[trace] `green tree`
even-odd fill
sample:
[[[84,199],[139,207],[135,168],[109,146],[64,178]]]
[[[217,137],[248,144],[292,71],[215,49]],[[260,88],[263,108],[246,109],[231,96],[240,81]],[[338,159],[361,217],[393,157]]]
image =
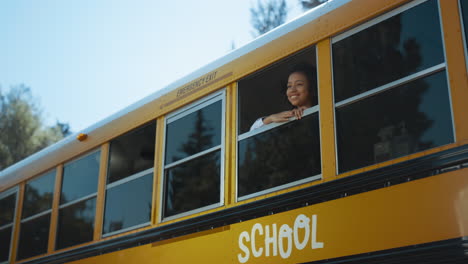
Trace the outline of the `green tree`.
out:
[[[328,1],[329,0],[299,0],[300,3],[302,7],[303,11],[306,11],[322,4]]]
[[[56,125],[48,127],[43,124],[41,109],[33,97],[29,88],[24,85],[18,85],[13,87],[5,94],[0,87],[0,170],[1,170],[58,141],[71,133],[69,125],[65,123],[61,123],[57,121]]]
[[[257,0],[256,6],[250,8],[251,18],[251,24],[255,31],[253,33],[254,37],[259,36],[277,27],[285,22],[287,17],[288,11],[288,7],[285,0]]]

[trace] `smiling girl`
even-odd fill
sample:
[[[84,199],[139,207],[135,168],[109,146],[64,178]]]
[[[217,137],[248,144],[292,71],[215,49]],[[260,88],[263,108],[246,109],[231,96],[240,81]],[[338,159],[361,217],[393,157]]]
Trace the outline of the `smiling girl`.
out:
[[[250,131],[271,123],[279,123],[289,121],[293,116],[297,119],[301,119],[305,109],[309,108],[317,104],[315,68],[307,64],[303,63],[297,65],[290,71],[288,79],[285,93],[289,102],[294,108],[291,110],[281,112],[257,119],[250,129]]]

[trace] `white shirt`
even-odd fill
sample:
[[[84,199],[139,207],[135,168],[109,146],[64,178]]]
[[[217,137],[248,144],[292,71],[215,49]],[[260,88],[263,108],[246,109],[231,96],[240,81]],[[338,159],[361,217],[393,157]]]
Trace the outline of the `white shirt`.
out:
[[[252,131],[261,127],[265,125],[263,122],[263,118],[264,120],[263,116],[262,118],[258,118],[252,125],[250,129],[250,131]]]

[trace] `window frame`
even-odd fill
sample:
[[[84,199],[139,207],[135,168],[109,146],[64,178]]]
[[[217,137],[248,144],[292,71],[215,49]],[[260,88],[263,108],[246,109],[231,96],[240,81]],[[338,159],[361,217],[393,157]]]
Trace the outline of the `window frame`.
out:
[[[321,155],[320,159],[320,168],[321,172],[320,174],[312,175],[306,178],[288,183],[250,194],[239,197],[239,157],[238,152],[236,152],[235,167],[235,202],[244,201],[253,198],[262,196],[267,194],[297,186],[315,181],[322,180],[323,176],[322,170],[323,166],[323,159]],[[289,121],[281,123],[271,123],[250,131],[240,134],[239,117],[240,119],[239,104],[240,98],[237,92],[236,131],[236,151],[240,142],[241,141],[259,134],[290,123],[297,120],[294,116]],[[313,44],[299,51],[297,51],[283,58],[282,60],[287,59],[292,56],[298,55],[303,51],[315,46],[315,63],[317,83],[317,104],[310,108],[304,110],[303,118],[313,114],[317,112],[319,127],[319,137],[320,151],[322,148],[322,138],[320,126],[321,121],[320,116],[320,106],[319,71],[318,62],[319,58],[318,49],[316,44]],[[260,71],[274,65],[274,63],[259,70]],[[239,82],[237,80],[236,85],[238,86]],[[282,63],[280,60],[279,63]],[[285,63],[289,62],[282,62]]]
[[[393,17],[424,3],[433,0],[416,0],[396,8],[377,17],[364,22],[344,32],[338,34],[332,37],[330,43],[331,57],[332,85],[334,120],[335,153],[336,169],[337,175],[387,162],[396,159],[411,155],[422,151],[417,151],[410,154],[371,164],[366,166],[344,171],[340,171],[339,166],[338,141],[337,125],[336,112],[337,108],[342,107],[392,89],[395,89],[413,81],[418,80],[445,70],[445,74],[447,83],[447,93],[449,100],[449,104],[451,116],[452,130],[452,136],[455,142],[456,138],[456,133],[450,82],[447,66],[447,58],[443,24],[441,15],[440,2],[436,0],[437,8],[439,16],[440,37],[442,45],[443,58],[443,62],[393,81],[379,86],[364,92],[338,102],[336,102],[334,85],[333,44],[354,35],[390,18]],[[431,149],[439,146],[428,148]]]
[[[37,255],[20,259],[19,258],[18,254],[21,243],[20,239],[21,237],[21,231],[22,224],[32,221],[48,214],[50,214],[49,231],[50,232],[51,225],[50,227],[50,225],[52,221],[53,203],[54,196],[56,195],[55,184],[55,183],[57,179],[57,170],[58,169],[54,168],[40,174],[29,180],[25,182],[25,190],[23,194],[25,197],[26,193],[26,185],[31,182],[37,180],[41,177],[48,176],[46,175],[53,174],[54,176],[54,186],[52,186],[52,199],[50,207],[50,209],[48,209],[36,214],[34,214],[25,218],[20,219],[19,231],[18,236],[18,244],[17,257],[16,255],[17,260],[21,260],[30,258],[41,255],[47,253],[47,251]],[[24,203],[26,202],[24,198],[23,200],[23,205],[22,207],[24,211]],[[50,240],[50,238],[48,235],[47,239]]]
[[[0,226],[0,230],[3,230],[11,227],[12,230],[10,236],[10,241],[8,257],[7,261],[1,262],[0,263],[1,264],[5,264],[9,263],[12,259],[12,250],[14,242],[14,236],[15,230],[16,224],[15,226],[17,215],[18,217],[19,197],[19,185],[14,187],[6,190],[2,192],[0,192],[0,200],[5,198],[13,194],[15,194],[15,205],[13,218],[12,223],[3,225],[4,226]]]
[[[225,144],[226,122],[226,88],[219,89],[220,90],[206,96],[180,109],[166,115],[164,119],[163,136],[164,134],[163,142],[160,174],[161,176],[161,185],[159,189],[159,207],[158,222],[165,222],[191,215],[196,214],[220,207],[224,205],[225,189],[224,191],[225,177]],[[219,194],[220,192],[219,202],[177,214],[168,217],[164,217],[165,197],[166,192],[165,187],[166,182],[165,171],[183,163],[194,160],[198,158],[217,151],[220,150],[220,175]],[[166,160],[167,132],[167,125],[197,111],[217,102],[221,100],[221,137],[220,144],[216,146],[167,164],[165,165]]]
[[[111,183],[106,185],[105,191],[104,202],[104,206],[102,222],[102,226],[104,227],[105,212],[105,208],[107,200],[107,192],[114,188],[144,177],[152,173],[153,175],[153,183],[155,178],[154,169],[154,165],[153,167],[139,172],[126,177],[120,180]],[[127,227],[122,229],[106,233],[104,233],[104,228],[102,228],[102,232],[101,236],[104,238],[123,233],[133,230],[151,225],[151,216],[149,221],[136,225]],[[152,202],[154,202],[152,198]]]
[[[74,247],[93,241],[89,241],[60,248],[58,248],[58,239],[60,234],[59,229],[60,231],[60,216],[61,210],[75,205],[93,198],[97,200],[95,202],[94,221],[96,218],[96,212],[98,209],[97,203],[98,201],[99,183],[98,185],[100,175],[98,173],[96,181],[97,181],[96,186],[96,192],[92,193],[71,201],[61,204],[59,203],[57,210],[57,222],[55,236],[55,241],[54,250],[57,251],[68,250],[68,248]],[[65,176],[65,167],[72,163],[88,157],[98,152],[100,153],[99,157],[102,155],[102,147],[98,147],[95,149],[82,154],[75,158],[63,164],[62,169],[62,177],[60,189],[58,192],[60,197],[58,198],[60,202],[62,194],[63,183]],[[99,158],[98,164],[98,172],[102,165]],[[93,224],[93,231],[97,228],[93,222]]]
[[[113,231],[104,234],[104,226],[105,216],[107,201],[107,195],[108,191],[114,188],[124,184],[129,183],[133,181],[144,177],[152,173],[153,183],[154,183],[156,176],[154,158],[153,160],[153,166],[149,168],[127,176],[116,181],[108,183],[109,175],[109,169],[104,177],[106,178],[105,185],[105,195],[104,193],[102,224],[101,237],[104,238],[123,233],[151,225],[152,221],[151,217],[147,222]],[[155,133],[154,155],[158,155],[156,151],[157,132],[158,128],[157,120],[153,120],[144,124],[121,135],[120,135],[109,141],[108,155],[108,159],[106,165],[108,169],[110,166],[111,155],[110,155],[112,140],[116,139],[134,132],[145,128],[153,123],[154,123],[155,127],[154,135]],[[154,188],[152,188],[152,197],[154,197]],[[152,203],[156,202],[152,199],[151,199]]]

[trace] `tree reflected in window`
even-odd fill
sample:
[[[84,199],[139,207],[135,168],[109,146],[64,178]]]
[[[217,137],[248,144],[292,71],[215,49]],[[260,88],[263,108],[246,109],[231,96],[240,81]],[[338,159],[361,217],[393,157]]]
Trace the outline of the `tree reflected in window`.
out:
[[[222,101],[219,95],[214,101],[201,108],[188,113],[183,113],[180,117],[176,115],[172,120],[168,118],[166,130],[166,147],[164,181],[164,217],[169,217],[219,203],[220,202],[221,166],[221,154],[222,148],[221,144],[222,126]]]

